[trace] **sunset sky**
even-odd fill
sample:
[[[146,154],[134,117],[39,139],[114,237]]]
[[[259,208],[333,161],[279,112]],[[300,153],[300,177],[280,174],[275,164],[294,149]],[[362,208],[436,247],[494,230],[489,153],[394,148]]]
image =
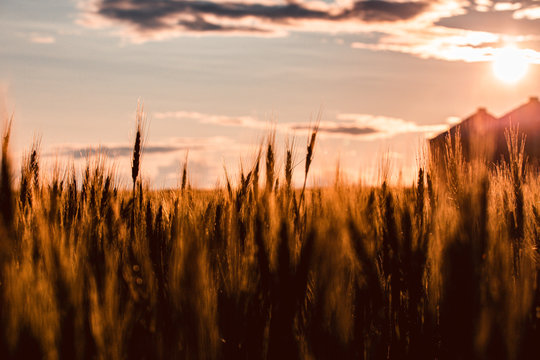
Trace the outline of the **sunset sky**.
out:
[[[221,0],[190,1],[172,0],[0,0],[0,112],[14,115],[13,155],[19,158],[35,136],[41,136],[43,160],[52,164],[57,158],[72,157],[77,165],[83,162],[86,151],[101,145],[121,174],[127,174],[137,101],[141,99],[149,118],[143,167],[146,177],[157,187],[177,185],[181,163],[188,148],[192,183],[202,187],[214,186],[223,173],[224,165],[234,173],[241,161],[247,166],[270,128],[274,128],[279,142],[296,135],[299,162],[303,158],[308,126],[321,113],[320,141],[316,150],[314,181],[322,184],[335,170],[337,161],[351,180],[372,181],[384,153],[390,158],[395,178],[401,170],[406,181],[410,180],[424,139],[447,128],[448,124],[473,113],[481,105],[497,117],[540,94],[540,1],[419,1],[347,0],[327,1]]]

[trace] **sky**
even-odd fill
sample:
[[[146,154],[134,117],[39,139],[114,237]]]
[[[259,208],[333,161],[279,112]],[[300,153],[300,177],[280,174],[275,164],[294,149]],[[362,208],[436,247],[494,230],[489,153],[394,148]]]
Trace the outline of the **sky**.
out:
[[[144,158],[142,164],[144,177],[156,188],[177,186],[182,164],[188,152],[188,170],[194,187],[223,186],[224,168],[233,175],[250,166],[260,145],[275,130],[279,163],[283,162],[285,140],[295,141],[297,153],[297,182],[301,178],[309,127],[319,119],[320,128],[310,184],[321,185],[332,183],[337,165],[350,182],[376,183],[381,165],[389,161],[393,180],[411,183],[422,156],[425,139],[447,129],[449,125],[483,107],[498,117],[540,93],[540,0],[503,1],[481,0],[472,1],[438,0],[393,1],[387,0],[190,0],[0,0],[0,117],[14,116],[12,153],[16,161],[29,149],[34,138],[41,139],[42,160],[50,167],[68,161],[78,168],[83,167],[88,153],[104,152],[122,182],[127,183],[137,104],[143,105],[147,116]]]

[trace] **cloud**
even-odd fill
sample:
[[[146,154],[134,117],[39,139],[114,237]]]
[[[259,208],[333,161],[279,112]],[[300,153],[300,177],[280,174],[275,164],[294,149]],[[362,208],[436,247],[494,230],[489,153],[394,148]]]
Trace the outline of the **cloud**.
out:
[[[187,119],[196,120],[201,123],[206,124],[211,124],[225,126],[236,126],[252,128],[258,128],[262,129],[267,128],[267,124],[256,119],[255,117],[247,115],[241,116],[229,116],[209,114],[189,111],[175,111],[173,112],[159,112],[152,115],[156,119]]]
[[[494,5],[493,9],[496,11],[510,11],[520,9],[522,6],[522,4],[518,2],[513,3],[511,2],[498,2]]]
[[[342,14],[338,15],[335,19],[348,19],[359,20],[367,22],[389,22],[412,19],[424,11],[428,8],[428,4],[422,1],[412,2],[396,2],[376,0],[368,0],[366,1],[355,1],[351,10],[344,10]]]
[[[493,1],[491,0],[477,0],[475,1],[476,7],[475,5],[475,10],[481,12],[486,12],[490,10],[490,9],[493,5]]]
[[[354,42],[351,46],[355,48],[383,51],[390,51],[406,53],[425,59],[431,58],[450,61],[481,62],[493,61],[504,49],[505,44],[516,44],[534,41],[535,36],[505,36],[488,32],[474,31],[449,28],[440,26],[424,29],[414,29],[407,32],[398,31],[380,37],[377,43]],[[519,50],[529,63],[540,64],[540,52],[530,48],[524,48]]]
[[[476,31],[489,32],[494,34],[519,36],[532,35],[540,35],[540,22],[535,21],[533,14],[537,11],[535,9],[539,5],[533,6],[527,5],[523,1],[520,5],[520,9],[507,11],[497,11],[495,7],[486,12],[469,11],[449,17],[442,18],[435,23],[437,25],[452,28]]]
[[[133,145],[125,144],[113,144],[101,145],[97,147],[83,144],[77,145],[63,144],[44,154],[45,157],[64,156],[72,157],[74,159],[86,159],[86,158],[98,155],[104,155],[111,158],[115,158],[130,157],[133,152]],[[171,143],[169,144],[155,144],[144,146],[143,151],[144,154],[165,154],[173,152],[186,151],[194,148],[198,148],[202,145],[196,144],[184,144]]]
[[[356,136],[367,135],[371,134],[378,133],[378,131],[372,128],[366,127],[361,127],[353,125],[342,125],[334,123],[324,123],[319,126],[318,130],[320,133],[324,133],[340,135],[347,135]],[[289,126],[293,130],[302,130],[309,131],[312,127],[306,124],[296,125]]]
[[[365,114],[338,114],[334,121],[319,121],[319,134],[324,137],[341,138],[352,138],[362,140],[372,140],[386,138],[405,133],[422,133],[431,134],[435,132],[444,131],[448,128],[448,124],[434,125],[423,125],[397,118]],[[287,134],[308,134],[314,125],[304,122],[272,123],[259,120],[255,117],[246,115],[242,116],[227,116],[188,111],[173,111],[171,112],[159,112],[152,116],[156,119],[192,119],[204,124],[209,124],[230,127],[239,127],[262,131],[268,131],[274,129],[279,132]]]
[[[540,6],[533,6],[528,8],[520,10],[519,10],[513,13],[513,18],[516,19],[522,19],[533,20],[540,19]]]
[[[141,42],[178,36],[184,34],[236,34],[266,36],[275,36],[284,35],[291,31],[321,31],[325,32],[346,31],[360,31],[364,24],[401,22],[410,20],[428,11],[431,6],[429,2],[421,0],[410,1],[366,0],[346,1],[346,5],[316,1],[296,1],[278,2],[274,1],[206,0],[89,0],[83,7],[83,14],[79,21],[82,25],[100,28],[110,26],[120,26],[122,37],[127,37],[133,42]]]
[[[28,36],[28,40],[32,43],[39,44],[53,44],[56,42],[56,38],[53,36],[49,35],[45,35],[36,33],[33,33]]]
[[[535,64],[540,62],[540,8],[534,1],[524,0],[516,2],[485,0],[337,0],[333,2],[300,0],[88,0],[83,3],[81,16],[77,22],[85,26],[99,28],[113,27],[116,35],[134,43],[165,39],[186,35],[201,35],[284,36],[292,32],[316,32],[331,35],[348,34],[371,35],[377,36],[364,36],[365,40],[351,43],[353,48],[381,51],[399,52],[426,59],[430,58],[451,61],[477,62],[493,60],[501,47],[508,43],[521,44],[526,47],[528,59]]]
[[[365,138],[370,140],[382,138],[387,138],[402,134],[423,134],[428,137],[435,133],[447,130],[449,125],[445,124],[425,125],[420,125],[413,122],[398,118],[382,116],[376,116],[368,114],[339,114],[336,120],[342,124],[352,124],[350,126],[360,129],[368,129],[371,131],[365,133]]]

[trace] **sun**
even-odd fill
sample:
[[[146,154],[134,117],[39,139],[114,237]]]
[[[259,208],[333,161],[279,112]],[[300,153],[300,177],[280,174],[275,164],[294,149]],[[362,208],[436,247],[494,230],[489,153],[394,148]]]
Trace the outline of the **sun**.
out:
[[[513,84],[517,82],[526,75],[529,65],[527,60],[519,49],[513,46],[508,46],[501,49],[496,53],[492,65],[494,74],[499,80],[508,84]]]

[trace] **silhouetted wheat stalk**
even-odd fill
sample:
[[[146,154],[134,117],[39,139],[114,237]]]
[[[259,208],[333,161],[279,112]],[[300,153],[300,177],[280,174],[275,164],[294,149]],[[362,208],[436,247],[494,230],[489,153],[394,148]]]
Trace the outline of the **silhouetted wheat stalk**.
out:
[[[182,193],[185,191],[188,185],[187,172],[188,158],[189,152],[186,152],[185,158],[182,167],[181,185],[181,189]]]
[[[315,147],[316,139],[319,127],[319,121],[318,120],[310,132],[311,133],[308,139],[306,155],[305,162],[305,166],[304,179],[300,199],[300,203],[303,203],[305,196],[305,192],[307,180],[308,173],[313,159]]]

